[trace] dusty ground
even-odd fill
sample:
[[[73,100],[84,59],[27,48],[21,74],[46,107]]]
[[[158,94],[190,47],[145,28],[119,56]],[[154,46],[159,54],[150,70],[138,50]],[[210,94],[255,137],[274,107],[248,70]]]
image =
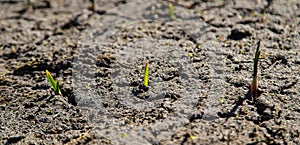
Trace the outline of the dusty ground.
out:
[[[194,144],[300,144],[300,98],[300,87],[299,83],[300,69],[300,2],[296,0],[282,1],[278,0],[234,1],[182,1],[124,1],[97,1],[97,11],[93,13],[87,9],[90,5],[88,1],[55,0],[50,2],[36,0],[30,8],[25,1],[0,1],[0,8],[0,124],[0,144],[16,143],[24,144]],[[258,39],[262,42],[262,52],[259,67],[259,88],[263,92],[258,99],[246,98],[253,71],[253,59]],[[63,96],[55,95],[47,82],[45,74],[46,68],[59,80]],[[145,61],[149,59],[150,71],[149,89],[145,91],[142,86]],[[174,3],[176,18],[170,18],[168,3]]]

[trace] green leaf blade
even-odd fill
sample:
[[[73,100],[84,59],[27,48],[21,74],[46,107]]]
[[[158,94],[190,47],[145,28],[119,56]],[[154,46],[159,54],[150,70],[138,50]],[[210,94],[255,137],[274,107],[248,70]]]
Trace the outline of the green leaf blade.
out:
[[[46,71],[46,75],[51,87],[56,93],[60,93],[59,86],[57,85],[59,85],[58,81],[55,81],[52,76],[50,72],[47,70]]]
[[[148,87],[149,71],[149,62],[147,61],[145,66],[144,79],[144,86]]]
[[[62,95],[62,94],[59,87],[59,80],[57,80],[56,83],[57,87],[57,91],[56,92],[61,95]]]

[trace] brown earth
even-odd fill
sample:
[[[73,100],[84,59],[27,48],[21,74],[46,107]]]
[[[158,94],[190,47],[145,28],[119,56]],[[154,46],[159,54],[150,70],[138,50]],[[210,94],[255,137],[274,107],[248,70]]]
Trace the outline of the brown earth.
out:
[[[208,0],[147,1],[117,0],[110,1],[98,0],[95,13],[89,10],[89,1],[55,0],[51,1],[34,1],[31,6],[24,1],[0,1],[0,124],[0,144],[175,144],[300,144],[300,94],[299,78],[300,74],[300,2],[296,0],[281,1],[277,0],[236,1]],[[259,40],[261,40],[261,54],[259,64],[259,88],[262,93],[258,98],[249,97],[248,88],[252,79],[254,54]],[[59,79],[63,96],[55,95],[46,79],[45,69],[50,71],[55,79]],[[149,87],[143,87],[144,64],[149,59]],[[169,3],[174,5],[175,18],[170,18]]]

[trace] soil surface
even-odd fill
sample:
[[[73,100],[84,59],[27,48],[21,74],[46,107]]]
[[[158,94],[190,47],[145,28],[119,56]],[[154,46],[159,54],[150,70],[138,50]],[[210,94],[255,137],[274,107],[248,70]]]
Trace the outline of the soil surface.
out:
[[[30,4],[25,1],[5,1],[0,1],[0,144],[175,144],[300,144],[300,11],[300,0],[256,0],[216,1],[202,0],[135,1],[131,0],[96,0],[96,10],[92,11],[88,0],[69,0],[35,1]],[[252,98],[248,91],[252,80],[254,55],[259,41],[261,41],[261,53],[259,61],[259,83],[260,97]],[[55,79],[59,79],[62,95],[55,94],[47,81],[45,73],[46,69],[50,71]],[[147,60],[149,64],[149,86],[145,87],[143,83],[145,64]],[[174,6],[174,15],[170,12]]]

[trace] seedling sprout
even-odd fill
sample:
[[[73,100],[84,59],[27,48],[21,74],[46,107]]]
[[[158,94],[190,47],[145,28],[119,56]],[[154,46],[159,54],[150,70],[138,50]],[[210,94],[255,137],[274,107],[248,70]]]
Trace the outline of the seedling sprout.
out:
[[[260,41],[258,41],[257,47],[254,60],[254,70],[252,84],[250,86],[250,91],[253,97],[256,98],[258,97],[258,92],[257,94],[258,88],[258,62],[261,50],[260,49]]]
[[[62,94],[59,87],[59,80],[57,80],[55,81],[52,76],[51,74],[47,69],[46,71],[46,75],[51,87],[54,91],[54,92],[60,94],[58,95],[62,95]]]
[[[149,73],[149,63],[147,59],[145,66],[144,77],[144,86],[147,87],[148,87]]]

